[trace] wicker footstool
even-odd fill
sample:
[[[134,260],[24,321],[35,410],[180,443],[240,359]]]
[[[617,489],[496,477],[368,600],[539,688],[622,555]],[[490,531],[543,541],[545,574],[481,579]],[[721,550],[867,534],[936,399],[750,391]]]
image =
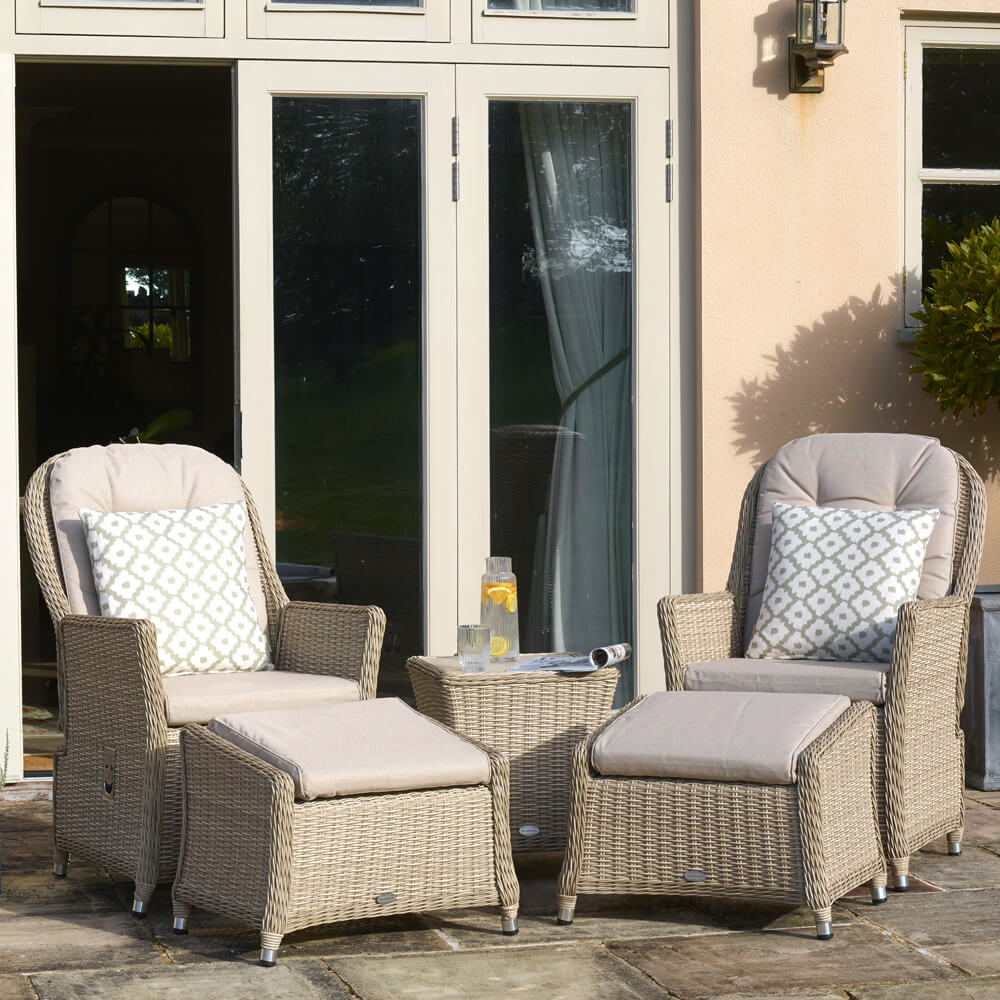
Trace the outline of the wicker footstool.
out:
[[[186,726],[180,734],[185,813],[181,855],[173,891],[175,932],[185,934],[192,905],[261,927],[261,965],[273,966],[282,936],[297,929],[331,922],[425,910],[500,904],[503,933],[516,934],[519,891],[511,857],[508,824],[508,763],[503,756],[458,736],[394,698],[305,709],[256,712],[213,719],[208,726]]]
[[[874,800],[874,706],[833,695],[708,692],[661,692],[636,701],[576,748],[569,839],[558,890],[559,923],[572,923],[578,893],[645,893],[690,894],[807,905],[814,913],[818,938],[832,938],[831,905],[842,893],[869,881],[874,904],[886,900],[886,875]]]

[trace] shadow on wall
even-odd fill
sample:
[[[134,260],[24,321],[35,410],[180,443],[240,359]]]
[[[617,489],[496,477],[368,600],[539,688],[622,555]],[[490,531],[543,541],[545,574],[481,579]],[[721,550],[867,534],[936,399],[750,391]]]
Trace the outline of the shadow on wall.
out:
[[[790,343],[776,345],[773,354],[764,356],[772,369],[765,376],[742,381],[739,391],[728,398],[734,409],[735,446],[739,454],[750,454],[755,465],[764,462],[786,441],[814,433],[835,432],[890,431],[931,435],[970,460],[984,478],[996,478],[1000,472],[1000,411],[994,405],[983,416],[964,415],[957,420],[944,412],[922,391],[920,377],[908,373],[916,359],[906,345],[895,343],[895,329],[899,321],[900,278],[894,278],[889,292],[877,285],[869,300],[853,297],[809,326],[799,325]]]
[[[761,88],[783,100],[790,96],[788,82],[787,37],[794,33],[795,17],[795,0],[775,0],[765,11],[754,18],[754,30],[757,37],[757,63],[752,79],[754,87]]]

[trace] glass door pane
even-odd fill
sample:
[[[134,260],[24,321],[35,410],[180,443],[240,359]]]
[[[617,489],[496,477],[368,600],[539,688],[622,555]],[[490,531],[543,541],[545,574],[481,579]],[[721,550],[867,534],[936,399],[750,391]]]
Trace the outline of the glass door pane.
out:
[[[458,113],[461,124],[458,285],[459,525],[459,612],[464,621],[478,615],[474,586],[486,555],[511,555],[517,575],[522,652],[585,651],[595,645],[627,640],[636,653],[624,666],[619,697],[663,687],[656,605],[661,596],[681,590],[678,533],[681,469],[677,328],[669,247],[677,232],[666,189],[665,121],[669,118],[669,74],[657,69],[606,68],[598,75],[583,67],[471,66],[458,68]]]
[[[389,620],[382,680],[395,688],[407,656],[423,647],[421,596],[421,385],[422,323],[420,158],[421,103],[418,99],[275,97],[272,104],[273,150],[276,554],[280,570],[301,596],[383,606]]]
[[[379,694],[410,694],[404,660],[419,653],[454,649],[456,614],[455,216],[449,167],[455,74],[451,67],[249,61],[238,63],[239,263],[239,368],[242,472],[257,501],[290,598],[375,605],[385,609],[388,621],[379,680]]]
[[[633,395],[632,391],[633,287],[632,105],[624,102],[489,102],[491,551],[511,556],[518,579],[522,645],[526,650],[582,650],[615,642],[633,642]]]

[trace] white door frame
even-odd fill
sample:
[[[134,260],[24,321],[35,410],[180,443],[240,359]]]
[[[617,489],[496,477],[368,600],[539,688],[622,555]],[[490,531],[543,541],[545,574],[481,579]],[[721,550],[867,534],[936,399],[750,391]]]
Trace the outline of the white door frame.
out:
[[[0,564],[3,568],[4,592],[9,596],[0,605],[0,663],[17,665],[19,669],[0,669],[0,764],[6,739],[9,734],[8,781],[23,778],[23,752],[21,702],[21,633],[20,582],[20,520],[18,498],[19,439],[17,413],[17,391],[0,394],[0,495],[8,498],[0,510]],[[16,329],[17,325],[15,167],[15,62],[13,54],[0,54],[0,148],[9,152],[0,158],[0,297],[6,318],[1,325],[10,333],[0,339],[0,371],[11,373],[15,383],[18,366]]]
[[[679,350],[677,324],[673,321],[670,249],[674,223],[666,195],[665,123],[670,117],[669,69],[604,68],[598,73],[583,67],[472,65],[457,69],[457,102],[462,138],[460,159],[458,329],[462,332],[458,353],[459,381],[459,505],[459,611],[464,620],[478,620],[478,591],[475,587],[490,545],[488,366],[489,362],[488,105],[492,99],[626,101],[633,104],[634,249],[635,331],[633,346],[635,501],[633,533],[636,634],[637,692],[662,688],[663,679],[656,602],[679,584],[674,569],[680,546],[672,537],[672,496],[678,491],[681,435],[676,379]]]
[[[425,638],[427,650],[453,650],[457,620],[456,511],[458,489],[454,459],[457,435],[455,337],[455,211],[451,196],[451,122],[454,97],[454,68],[449,65],[243,61],[237,63],[238,265],[239,395],[242,414],[242,472],[258,503],[265,532],[274,551],[275,499],[275,403],[274,398],[272,161],[271,102],[272,96],[415,97],[423,101],[422,209],[424,316],[423,358],[423,503]]]

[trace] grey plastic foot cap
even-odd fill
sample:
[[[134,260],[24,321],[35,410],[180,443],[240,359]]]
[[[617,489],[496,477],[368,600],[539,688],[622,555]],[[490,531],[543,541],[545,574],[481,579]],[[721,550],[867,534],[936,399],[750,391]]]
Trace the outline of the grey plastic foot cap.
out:
[[[177,935],[185,935],[188,933],[187,918],[175,916],[173,919],[173,932]]]
[[[948,843],[948,854],[953,856],[957,856],[962,854],[962,842],[956,843]]]
[[[878,905],[887,901],[887,890],[885,886],[871,888],[871,901],[873,905]]]
[[[833,931],[832,924],[828,922],[817,923],[817,938],[820,940],[829,940],[833,938]]]
[[[270,968],[276,965],[277,950],[275,949],[262,948],[261,950],[259,964],[264,967]]]
[[[900,892],[908,891],[909,887],[909,875],[895,875],[893,882],[893,891]]]
[[[558,911],[557,922],[560,925],[569,925],[573,923],[575,910],[571,909],[561,909]]]
[[[502,933],[506,936],[512,936],[518,934],[519,928],[517,918],[502,918]]]
[[[67,875],[67,866],[64,864],[54,864],[53,869],[55,877],[60,878],[65,878]]]
[[[138,918],[143,918],[147,915],[149,907],[149,903],[134,898],[132,908],[132,915]]]

